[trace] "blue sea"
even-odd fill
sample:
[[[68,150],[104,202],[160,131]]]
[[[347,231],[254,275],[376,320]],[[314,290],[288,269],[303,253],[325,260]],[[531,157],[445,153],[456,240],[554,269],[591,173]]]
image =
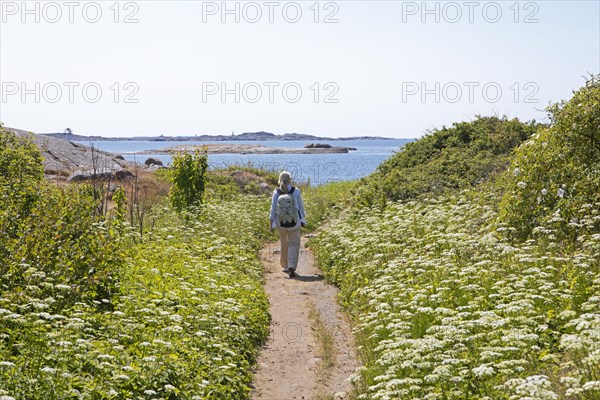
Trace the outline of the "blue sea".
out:
[[[413,139],[402,139],[380,140],[350,140],[332,141],[320,140],[319,143],[326,143],[336,146],[353,147],[358,149],[348,153],[334,154],[209,154],[209,168],[220,168],[235,164],[250,164],[272,170],[286,170],[290,172],[296,182],[304,182],[309,181],[313,186],[333,181],[357,179],[368,175],[375,171],[380,164]],[[170,155],[134,154],[138,152],[180,145],[192,145],[210,143],[238,143],[259,144],[272,147],[289,148],[302,148],[309,142],[305,141],[223,141],[201,142],[187,141],[183,142],[171,141],[167,142],[145,141],[105,141],[79,142],[84,145],[92,145],[99,149],[122,155],[128,161],[142,163],[149,157],[160,158],[167,166],[171,160]]]

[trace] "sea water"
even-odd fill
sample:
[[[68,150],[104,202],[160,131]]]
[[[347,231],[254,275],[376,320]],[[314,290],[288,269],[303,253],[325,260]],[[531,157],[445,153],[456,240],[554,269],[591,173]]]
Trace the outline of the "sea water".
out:
[[[317,154],[209,154],[209,168],[220,168],[235,164],[247,164],[272,170],[286,170],[291,173],[295,181],[309,181],[313,186],[333,181],[358,179],[373,173],[380,164],[413,139],[392,139],[386,140],[372,139],[370,140],[343,140],[333,141],[319,140],[318,143],[325,143],[335,146],[352,147],[358,150],[347,153]],[[162,154],[136,154],[136,152],[152,150],[181,145],[199,145],[209,143],[244,144],[258,144],[266,146],[282,148],[302,148],[309,142],[291,140],[281,141],[243,141],[219,141],[203,142],[187,141],[183,142],[171,141],[90,141],[79,143],[121,155],[128,161],[142,163],[149,157],[157,158],[167,165],[171,162],[171,156]]]

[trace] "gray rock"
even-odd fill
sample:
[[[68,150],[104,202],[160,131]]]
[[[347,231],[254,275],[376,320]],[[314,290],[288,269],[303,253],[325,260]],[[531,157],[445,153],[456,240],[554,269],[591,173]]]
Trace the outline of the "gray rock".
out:
[[[134,174],[129,171],[125,170],[111,171],[85,171],[77,170],[70,175],[67,179],[67,181],[74,182],[79,182],[91,180],[95,179],[100,180],[122,180],[134,177]]]
[[[145,161],[145,165],[150,166],[163,166],[163,162],[159,159],[150,157]]]
[[[127,170],[123,169],[114,172],[114,178],[118,180],[122,180],[129,179],[135,177],[135,175],[131,172]]]
[[[92,175],[92,174],[88,172],[78,171],[74,171],[67,179],[68,181],[75,182],[85,181],[91,179]]]

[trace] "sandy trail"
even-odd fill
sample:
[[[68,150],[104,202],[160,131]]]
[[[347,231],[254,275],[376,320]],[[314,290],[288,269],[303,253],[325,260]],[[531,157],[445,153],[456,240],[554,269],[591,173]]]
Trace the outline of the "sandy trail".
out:
[[[358,365],[348,318],[340,310],[336,301],[337,289],[324,281],[322,273],[315,265],[313,253],[305,247],[306,238],[303,237],[297,276],[292,279],[282,272],[279,263],[279,242],[268,244],[261,251],[261,260],[265,269],[265,288],[270,298],[271,324],[271,334],[258,359],[252,398],[258,400],[325,399],[336,393],[336,400],[346,398],[342,393],[347,394],[351,389],[351,385],[347,380]],[[328,368],[324,367],[323,358],[319,350],[319,339],[314,330],[314,318],[309,318],[311,302],[318,312],[325,328],[333,335],[333,366]]]

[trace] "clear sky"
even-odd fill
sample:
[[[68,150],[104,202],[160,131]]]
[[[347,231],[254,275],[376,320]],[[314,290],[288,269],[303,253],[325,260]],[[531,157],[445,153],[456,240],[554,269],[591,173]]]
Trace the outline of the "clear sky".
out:
[[[394,137],[418,137],[431,128],[471,119],[477,114],[544,120],[547,103],[565,99],[584,82],[584,75],[600,72],[600,1],[459,1],[455,2],[365,1],[259,1],[255,2],[151,1],[60,1],[52,2],[0,0],[0,120],[7,126],[39,132],[60,132],[69,126],[77,134],[112,136],[225,134],[264,130],[276,133],[297,132],[331,137],[364,135]]]

